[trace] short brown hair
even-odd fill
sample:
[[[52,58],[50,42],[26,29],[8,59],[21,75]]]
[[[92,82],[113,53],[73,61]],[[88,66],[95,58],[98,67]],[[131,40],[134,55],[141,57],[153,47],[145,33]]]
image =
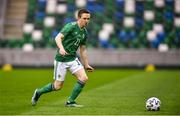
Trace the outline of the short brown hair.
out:
[[[78,17],[81,17],[83,13],[91,14],[90,13],[87,9],[80,9],[78,12]]]

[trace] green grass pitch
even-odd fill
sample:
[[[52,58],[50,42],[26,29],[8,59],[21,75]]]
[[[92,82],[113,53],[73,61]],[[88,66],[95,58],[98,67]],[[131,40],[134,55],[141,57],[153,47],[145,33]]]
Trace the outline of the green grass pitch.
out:
[[[80,96],[78,97],[77,102],[85,106],[82,108],[70,108],[63,106],[68,96],[71,92],[73,86],[76,81],[74,77],[68,72],[64,86],[62,90],[46,94],[41,97],[36,107],[31,106],[31,98],[35,88],[44,86],[46,84],[53,81],[52,77],[53,75],[53,69],[15,69],[10,72],[4,72],[0,69],[0,115],[30,115],[34,114],[39,115],[58,115],[63,114],[80,115],[132,115],[169,115],[173,114],[176,115],[180,115],[180,70],[158,70],[154,72],[146,72],[143,70],[135,70],[117,69],[111,70],[97,69],[92,73],[88,73],[89,80]],[[145,103],[148,98],[154,96],[160,99],[162,103],[161,106],[161,110],[156,112],[150,111],[145,110]]]

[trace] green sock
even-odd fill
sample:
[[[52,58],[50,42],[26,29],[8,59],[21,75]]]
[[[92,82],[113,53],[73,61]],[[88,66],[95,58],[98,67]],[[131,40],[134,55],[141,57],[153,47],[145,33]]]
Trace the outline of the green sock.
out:
[[[74,101],[78,96],[82,90],[85,84],[84,82],[80,81],[78,81],[75,85],[72,92],[70,97],[69,97],[68,101],[73,102],[74,102]]]
[[[48,84],[43,87],[39,89],[38,88],[38,93],[41,95],[45,93],[46,93],[50,92],[54,90],[54,88],[52,84],[53,83],[50,83]]]

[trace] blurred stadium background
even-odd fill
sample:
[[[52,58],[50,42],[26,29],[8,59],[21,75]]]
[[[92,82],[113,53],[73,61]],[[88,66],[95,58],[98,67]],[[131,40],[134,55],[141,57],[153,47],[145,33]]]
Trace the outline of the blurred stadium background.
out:
[[[0,69],[0,115],[61,115],[59,114],[68,115],[122,115],[179,115],[180,101],[180,48],[180,0],[0,0],[0,66],[3,70]],[[92,15],[91,22],[87,28],[89,32],[89,38],[87,43],[89,63],[97,68],[93,73],[87,73],[90,78],[88,83],[77,102],[85,105],[85,107],[80,109],[79,108],[69,109],[63,106],[76,80],[68,72],[66,82],[62,91],[43,96],[36,107],[31,106],[30,100],[35,88],[43,86],[52,81],[54,56],[57,50],[54,40],[56,35],[67,22],[75,21],[76,11],[81,8],[86,8],[91,11]],[[152,96],[159,98],[162,103],[162,109],[158,112],[148,112],[145,108],[145,101]],[[145,66],[148,72],[136,68],[144,69]],[[154,70],[161,68],[168,68],[164,70]],[[97,69],[98,67],[109,68],[107,69]],[[176,68],[178,70],[168,70]],[[45,69],[42,67],[51,67]],[[16,70],[12,70],[14,66]],[[17,66],[21,68],[16,69]]]
[[[102,67],[104,66],[125,67],[133,66],[138,67],[143,67],[150,63],[160,67],[180,67],[180,8],[180,0],[0,0],[0,65],[9,64],[16,66],[32,66],[34,67],[53,66],[53,61],[56,50],[54,39],[57,34],[66,23],[76,20],[76,11],[81,8],[86,8],[91,11],[92,15],[91,22],[87,28],[89,32],[88,47],[88,53],[90,64]]]

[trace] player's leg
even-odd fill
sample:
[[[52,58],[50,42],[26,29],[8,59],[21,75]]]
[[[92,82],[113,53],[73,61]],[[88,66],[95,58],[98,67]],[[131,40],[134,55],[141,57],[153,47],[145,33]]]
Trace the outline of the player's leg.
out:
[[[79,61],[80,60],[76,60],[76,62],[71,66],[73,67],[70,67],[71,72],[77,77],[77,82],[74,86],[73,90],[69,98],[68,99],[67,104],[66,102],[66,106],[75,107],[82,107],[82,105],[77,105],[75,101],[76,98],[78,97],[82,90],[84,86],[88,79],[88,78],[84,69],[82,65]]]
[[[74,74],[77,78],[77,80],[76,84],[75,84],[72,92],[68,100],[68,101],[72,102],[76,101],[75,100],[81,92],[85,84],[88,79],[88,77],[87,77],[85,72],[83,67],[82,69],[81,69],[74,73]]]
[[[36,105],[37,102],[41,95],[45,94],[43,93],[48,93],[54,91],[59,90],[63,87],[63,83],[65,78],[66,72],[67,70],[65,65],[61,62],[59,62],[55,61],[54,64],[54,77],[55,81],[52,83],[50,83],[41,88],[35,90],[35,91],[32,98],[32,105]]]
[[[52,83],[50,83],[41,88],[35,90],[33,96],[31,100],[33,106],[36,105],[38,100],[42,94],[50,92],[56,89],[54,89],[54,84]]]

